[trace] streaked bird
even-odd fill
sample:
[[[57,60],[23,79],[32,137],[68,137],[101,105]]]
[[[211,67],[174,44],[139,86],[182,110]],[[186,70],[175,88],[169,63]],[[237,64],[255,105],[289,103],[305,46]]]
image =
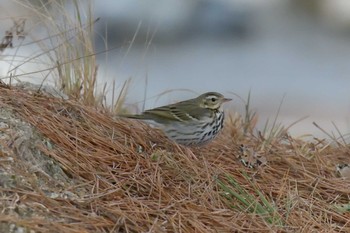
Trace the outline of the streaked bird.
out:
[[[224,117],[224,113],[222,109],[222,104],[231,100],[216,92],[208,92],[201,95],[196,98],[183,101],[176,103],[147,110],[140,114],[134,115],[120,115],[123,117],[136,119],[154,122],[165,134],[170,139],[179,144],[187,146],[198,146],[206,143],[212,140],[219,132],[223,127]]]

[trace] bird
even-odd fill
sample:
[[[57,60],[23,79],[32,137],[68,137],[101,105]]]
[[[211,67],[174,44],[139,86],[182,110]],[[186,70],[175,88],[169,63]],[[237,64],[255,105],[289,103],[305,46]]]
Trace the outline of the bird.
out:
[[[224,117],[224,112],[222,108],[222,104],[233,99],[226,98],[221,94],[217,92],[208,92],[203,94],[202,94],[195,98],[147,110],[139,114],[132,115],[128,114],[121,115],[121,117],[141,120],[151,122],[163,131],[166,136],[177,143],[186,146],[200,146],[210,141],[215,138],[223,127]]]

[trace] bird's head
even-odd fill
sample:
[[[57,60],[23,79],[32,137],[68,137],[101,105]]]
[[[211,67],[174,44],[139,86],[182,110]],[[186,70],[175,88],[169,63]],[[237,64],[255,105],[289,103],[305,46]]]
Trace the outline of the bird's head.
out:
[[[200,105],[202,107],[214,110],[219,109],[223,103],[233,100],[229,98],[225,98],[222,94],[215,92],[208,92],[206,93],[205,93],[196,98]]]

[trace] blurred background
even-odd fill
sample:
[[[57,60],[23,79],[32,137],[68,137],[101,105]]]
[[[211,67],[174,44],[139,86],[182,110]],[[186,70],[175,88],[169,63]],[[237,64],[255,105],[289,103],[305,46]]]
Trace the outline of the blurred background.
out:
[[[328,132],[336,132],[333,122],[343,134],[347,134],[350,128],[349,114],[350,108],[350,1],[345,0],[173,0],[102,0],[93,2],[93,15],[100,20],[95,24],[96,36],[96,52],[110,50],[98,55],[99,77],[103,82],[109,82],[109,91],[114,80],[119,89],[125,80],[131,78],[126,103],[140,110],[194,97],[206,91],[218,91],[235,100],[230,104],[236,112],[244,114],[244,103],[236,95],[245,100],[251,91],[251,106],[259,116],[259,127],[263,127],[267,119],[273,121],[282,102],[277,121],[286,126],[304,117],[308,117],[295,125],[289,130],[293,136],[312,134],[316,136],[326,136],[311,123],[315,122]],[[0,4],[1,23],[0,28],[2,33],[14,17],[32,17],[20,1],[3,0]],[[8,76],[8,63],[0,60],[0,77]],[[22,56],[30,56],[36,44],[21,49]],[[39,66],[31,64],[27,69],[22,67],[24,73],[31,69],[35,69]],[[66,9],[73,9],[68,0]],[[39,27],[34,22],[29,28]],[[39,28],[36,36],[41,37]]]

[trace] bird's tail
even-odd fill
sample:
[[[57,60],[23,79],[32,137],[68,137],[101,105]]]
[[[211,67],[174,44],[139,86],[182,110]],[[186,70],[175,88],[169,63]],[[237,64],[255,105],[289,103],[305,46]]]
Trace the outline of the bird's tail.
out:
[[[126,118],[135,119],[146,120],[150,119],[146,116],[141,114],[123,114],[115,116],[118,118]]]

